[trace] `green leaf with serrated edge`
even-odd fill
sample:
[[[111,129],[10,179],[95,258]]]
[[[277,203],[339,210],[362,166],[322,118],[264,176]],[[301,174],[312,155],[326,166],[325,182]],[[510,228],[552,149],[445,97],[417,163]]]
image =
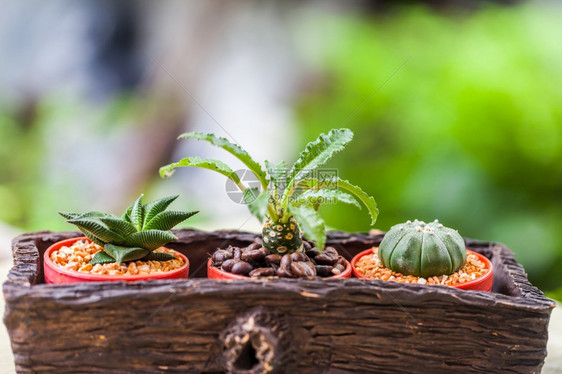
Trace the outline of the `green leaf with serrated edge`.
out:
[[[179,197],[179,194],[174,196],[164,197],[164,198],[145,204],[144,208],[145,214],[144,218],[143,227],[144,227],[158,214],[166,210],[169,205]],[[156,227],[151,227],[154,228]]]
[[[353,195],[365,205],[371,217],[371,225],[375,224],[378,215],[378,211],[376,201],[359,187],[352,184],[345,180],[335,177],[319,181],[313,178],[300,181],[293,189],[294,192],[290,194],[290,198],[295,199],[295,197],[300,195],[309,189],[315,189],[319,190],[327,188],[336,188],[344,190]]]
[[[317,211],[308,205],[302,205],[300,206],[289,206],[290,210],[301,229],[307,239],[314,241],[316,248],[323,251],[326,240],[326,231],[324,222]]]
[[[328,203],[332,200],[349,204],[354,205],[361,210],[361,206],[356,198],[349,194],[335,189],[320,189],[318,190],[309,190],[305,192],[291,202],[292,205],[297,206],[304,204],[312,205],[317,206],[324,203]]]
[[[346,180],[341,179],[337,177],[337,185],[338,189],[343,189],[357,197],[360,201],[361,200],[366,207],[371,217],[371,225],[374,225],[378,216],[379,211],[378,211],[376,202],[374,198],[370,196],[359,187],[350,183]]]
[[[107,253],[104,251],[100,251],[96,253],[95,253],[90,262],[91,265],[102,264],[113,263],[117,261]]]
[[[134,203],[128,207],[121,217],[121,219],[122,219],[130,223],[132,223],[131,220],[130,215],[132,211]]]
[[[96,211],[89,211],[91,212],[83,213],[78,213],[60,212],[58,213],[62,216],[67,220],[79,218],[83,218],[100,217],[109,216],[109,214],[104,213]]]
[[[168,253],[158,252],[150,252],[148,255],[141,259],[141,261],[167,261],[176,259],[177,257]]]
[[[206,141],[227,151],[233,155],[246,165],[257,177],[265,188],[267,184],[266,181],[266,174],[259,163],[253,160],[247,152],[237,144],[232,143],[225,138],[219,137],[211,133],[193,132],[185,133],[179,136],[179,138],[191,138]]]
[[[168,231],[154,230],[147,230],[138,232],[128,237],[125,242],[127,246],[136,247],[141,247],[149,250],[153,250],[158,248],[171,241],[177,240],[177,237],[173,233]]]
[[[120,264],[121,263],[131,261],[138,260],[146,256],[150,251],[144,248],[136,247],[127,247],[119,246],[111,244],[106,244],[104,247],[104,251],[108,253],[112,257],[116,260],[114,261]]]
[[[112,215],[110,214],[97,211],[90,211],[85,213],[78,215],[80,216],[76,218],[96,218],[110,216]]]
[[[153,229],[158,230],[169,230],[178,224],[184,221],[194,215],[198,213],[198,211],[189,212],[177,211],[165,211],[159,213],[151,220],[145,225],[144,230],[149,230]]]
[[[86,237],[91,241],[94,243],[99,245],[103,247],[106,243],[100,240],[90,233],[89,232],[82,229],[79,230],[84,234],[85,238]]]
[[[137,230],[142,230],[144,211],[142,201],[142,199],[143,195],[141,194],[133,204],[132,211],[131,209],[130,217],[131,223],[135,226]]]
[[[258,188],[249,188],[244,191],[244,200],[248,206],[250,211],[260,222],[264,221],[267,210],[267,206],[269,201],[269,192],[267,189],[260,194]]]
[[[76,213],[63,212],[59,212],[57,213],[63,217],[68,220],[77,218],[81,215]]]
[[[344,149],[346,144],[352,140],[353,134],[350,129],[343,128],[341,129],[333,129],[327,134],[320,134],[316,140],[307,144],[304,150],[300,154],[299,158],[293,166],[288,176],[288,185],[291,185],[307,176],[309,173],[325,163],[336,153]]]
[[[163,177],[172,175],[174,169],[180,167],[196,167],[203,168],[215,171],[225,176],[231,180],[238,185],[240,184],[240,180],[237,174],[228,166],[221,161],[212,159],[202,159],[198,157],[190,157],[182,159],[178,162],[170,164],[160,168],[160,175]]]
[[[279,195],[284,191],[287,175],[287,171],[285,161],[282,161],[278,164],[273,164],[265,159],[265,164],[268,171],[268,177],[269,182],[273,185],[273,187],[277,192],[277,196],[273,196],[278,201]]]
[[[121,234],[124,237],[128,236],[138,231],[133,224],[120,218],[107,216],[109,217],[102,217],[98,219],[102,222],[111,230]]]
[[[109,229],[106,225],[101,222],[96,218],[79,218],[66,221],[78,227],[81,231],[85,233],[87,232],[99,240],[106,243],[111,242],[119,242],[123,241],[123,237],[117,233]]]

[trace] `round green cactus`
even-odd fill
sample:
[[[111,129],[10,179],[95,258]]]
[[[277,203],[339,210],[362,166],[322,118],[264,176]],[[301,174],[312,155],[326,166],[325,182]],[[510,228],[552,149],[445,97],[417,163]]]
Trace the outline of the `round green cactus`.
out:
[[[393,226],[385,236],[380,245],[378,254],[383,266],[396,272],[406,275],[420,276],[426,278],[435,276],[452,274],[464,266],[466,262],[466,250],[464,240],[456,230],[445,227],[436,220],[431,223],[416,220]]]
[[[284,223],[280,220],[276,222],[273,221],[269,218],[267,219],[262,231],[263,245],[266,248],[272,253],[284,255],[283,254],[302,250],[303,246],[302,237],[299,226],[294,218],[291,216],[288,221]]]

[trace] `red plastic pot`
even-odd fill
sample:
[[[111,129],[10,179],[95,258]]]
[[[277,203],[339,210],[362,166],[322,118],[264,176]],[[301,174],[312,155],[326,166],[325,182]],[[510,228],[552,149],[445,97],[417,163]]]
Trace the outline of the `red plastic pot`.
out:
[[[493,278],[493,267],[491,261],[486,257],[476,252],[467,249],[467,253],[474,254],[486,265],[486,268],[490,270],[483,276],[468,282],[459,285],[451,286],[459,289],[479,291],[485,291],[490,292],[492,288]],[[354,257],[351,262],[352,271],[355,277],[363,279],[373,279],[361,274],[357,271],[355,265],[359,259],[366,255],[372,254],[372,248],[361,252]]]
[[[184,279],[188,277],[189,273],[189,261],[185,255],[176,252],[184,261],[184,265],[178,269],[167,272],[157,273],[146,275],[98,275],[80,272],[64,269],[54,263],[50,258],[52,252],[64,246],[70,246],[75,242],[81,240],[90,241],[85,237],[78,237],[60,241],[50,246],[44,253],[44,273],[45,283],[50,284],[66,284],[82,282],[107,281],[136,281],[160,279]]]
[[[241,275],[234,274],[223,270],[219,268],[212,265],[212,258],[209,258],[207,265],[207,277],[210,279],[219,279],[223,280],[242,279],[250,279],[250,277]],[[349,261],[346,260],[346,267],[344,271],[340,274],[325,278],[326,279],[333,279],[350,278],[352,273],[352,267]]]

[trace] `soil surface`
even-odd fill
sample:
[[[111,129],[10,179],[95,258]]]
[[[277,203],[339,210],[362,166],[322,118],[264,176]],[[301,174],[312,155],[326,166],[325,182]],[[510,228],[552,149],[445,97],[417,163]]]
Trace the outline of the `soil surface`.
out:
[[[393,271],[383,266],[378,256],[378,247],[373,247],[373,253],[360,258],[355,264],[356,270],[361,274],[371,279],[378,279],[386,281],[394,281],[404,283],[412,283],[436,285],[446,285],[453,286],[465,283],[474,280],[483,276],[489,271],[483,262],[479,260],[476,255],[468,253],[466,263],[461,269],[454,273],[449,275],[443,275],[426,278],[409,275],[405,275]]]
[[[166,248],[159,248],[154,252],[163,252],[176,256],[176,259],[165,261],[133,261],[120,264],[116,263],[100,264],[92,265],[90,262],[95,254],[104,248],[87,240],[78,240],[70,246],[65,246],[51,253],[50,258],[56,265],[64,269],[74,271],[98,275],[145,275],[172,271],[181,268],[184,264],[183,259],[177,255],[176,251]]]

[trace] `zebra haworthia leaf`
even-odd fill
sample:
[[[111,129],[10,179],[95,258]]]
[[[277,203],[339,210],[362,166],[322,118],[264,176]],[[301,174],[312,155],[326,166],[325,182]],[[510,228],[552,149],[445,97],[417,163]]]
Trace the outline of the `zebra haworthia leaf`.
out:
[[[92,260],[91,264],[114,262],[124,262],[142,259],[148,255],[154,250],[177,238],[170,230],[176,225],[199,212],[164,211],[178,196],[167,197],[147,204],[142,204],[142,194],[127,209],[121,217],[117,217],[110,214],[95,211],[81,214],[62,212],[60,213],[68,222],[77,226],[89,240],[104,247],[103,251],[97,252]],[[163,254],[156,254],[148,258],[158,261],[169,261],[174,256]]]

